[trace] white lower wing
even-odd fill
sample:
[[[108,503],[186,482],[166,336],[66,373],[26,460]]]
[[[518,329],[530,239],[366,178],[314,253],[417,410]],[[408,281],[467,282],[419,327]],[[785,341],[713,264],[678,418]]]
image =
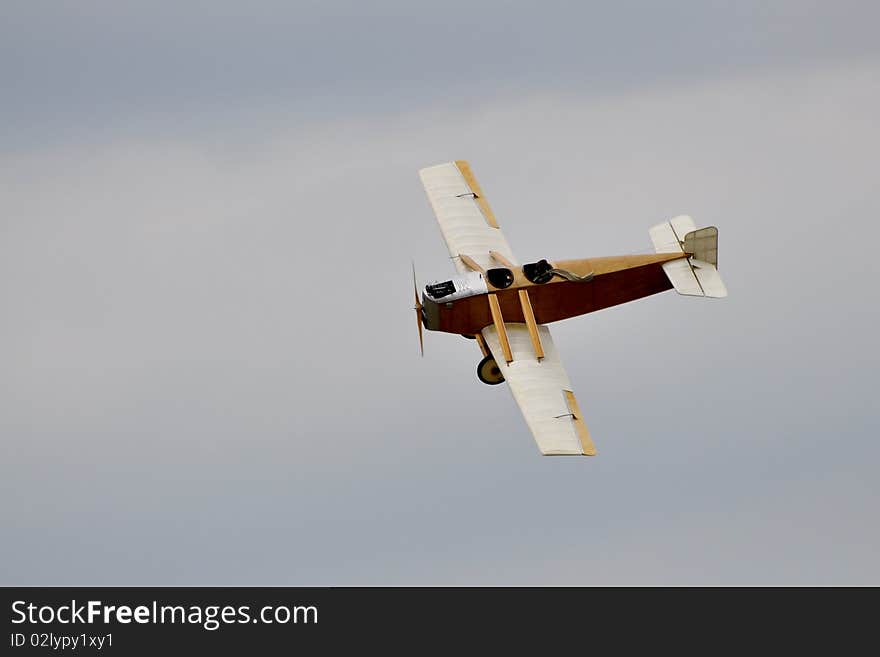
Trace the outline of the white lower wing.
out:
[[[546,455],[595,455],[595,449],[572,391],[571,385],[557,352],[548,328],[542,325],[537,327],[545,356],[541,361],[537,360],[527,326],[523,324],[507,323],[506,328],[513,359],[510,364],[506,364],[495,325],[490,325],[482,330],[482,334],[518,405],[542,453]]]
[[[500,264],[493,261],[488,253],[495,251],[512,263],[516,263],[510,248],[496,221],[489,205],[467,162],[457,161],[421,169],[419,174],[455,266],[459,273],[465,273],[471,270],[456,256],[467,255],[484,268],[496,267]]]

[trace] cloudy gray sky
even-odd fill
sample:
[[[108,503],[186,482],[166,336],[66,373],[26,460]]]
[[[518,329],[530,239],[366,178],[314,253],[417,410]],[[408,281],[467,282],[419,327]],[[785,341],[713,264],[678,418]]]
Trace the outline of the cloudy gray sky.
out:
[[[880,16],[873,3],[422,3],[234,2],[119,3],[109,2],[5,2],[0,30],[0,308],[0,583],[21,584],[880,584],[877,376],[878,187],[880,44],[872,33]],[[429,333],[421,360],[411,311],[410,257],[426,279],[452,271],[416,172],[421,167],[458,158],[470,160],[518,257],[528,259],[651,251],[648,227],[680,212],[720,229],[720,268],[732,295],[723,301],[687,299],[672,292],[553,326],[554,334],[601,454],[595,459],[541,458],[508,391],[477,382],[475,345],[454,336]]]

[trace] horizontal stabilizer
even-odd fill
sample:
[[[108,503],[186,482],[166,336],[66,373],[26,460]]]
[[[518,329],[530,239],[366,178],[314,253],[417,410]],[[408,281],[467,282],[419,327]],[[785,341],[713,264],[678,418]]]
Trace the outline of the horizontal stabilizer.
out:
[[[676,291],[682,295],[718,298],[726,297],[728,293],[717,269],[717,228],[711,227],[697,230],[693,220],[688,216],[682,215],[651,228],[649,232],[657,253],[681,253],[683,258],[663,263],[663,269]]]

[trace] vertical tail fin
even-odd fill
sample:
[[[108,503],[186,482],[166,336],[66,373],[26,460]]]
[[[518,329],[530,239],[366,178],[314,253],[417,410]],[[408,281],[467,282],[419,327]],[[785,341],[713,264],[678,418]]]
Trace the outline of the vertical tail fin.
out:
[[[666,222],[653,226],[649,231],[656,253],[681,253],[683,257],[663,264],[663,269],[677,292],[684,295],[718,298],[726,297],[728,293],[717,269],[717,248],[718,230],[714,226],[697,230],[692,218],[683,214]]]

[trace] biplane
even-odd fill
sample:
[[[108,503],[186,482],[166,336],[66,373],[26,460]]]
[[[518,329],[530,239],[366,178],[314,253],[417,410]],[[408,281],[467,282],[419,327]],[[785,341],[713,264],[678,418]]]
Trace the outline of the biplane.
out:
[[[413,279],[420,348],[424,356],[423,328],[473,338],[483,355],[476,368],[479,381],[492,386],[506,381],[543,455],[596,455],[596,450],[581,409],[553,341],[548,324],[674,289],[682,295],[716,298],[728,296],[717,269],[717,227],[697,228],[689,216],[677,216],[648,230],[656,253],[567,260],[541,260],[520,265],[513,255],[484,194],[466,161],[461,160],[425,168],[418,172],[458,275],[425,284],[420,298],[413,264]]]

